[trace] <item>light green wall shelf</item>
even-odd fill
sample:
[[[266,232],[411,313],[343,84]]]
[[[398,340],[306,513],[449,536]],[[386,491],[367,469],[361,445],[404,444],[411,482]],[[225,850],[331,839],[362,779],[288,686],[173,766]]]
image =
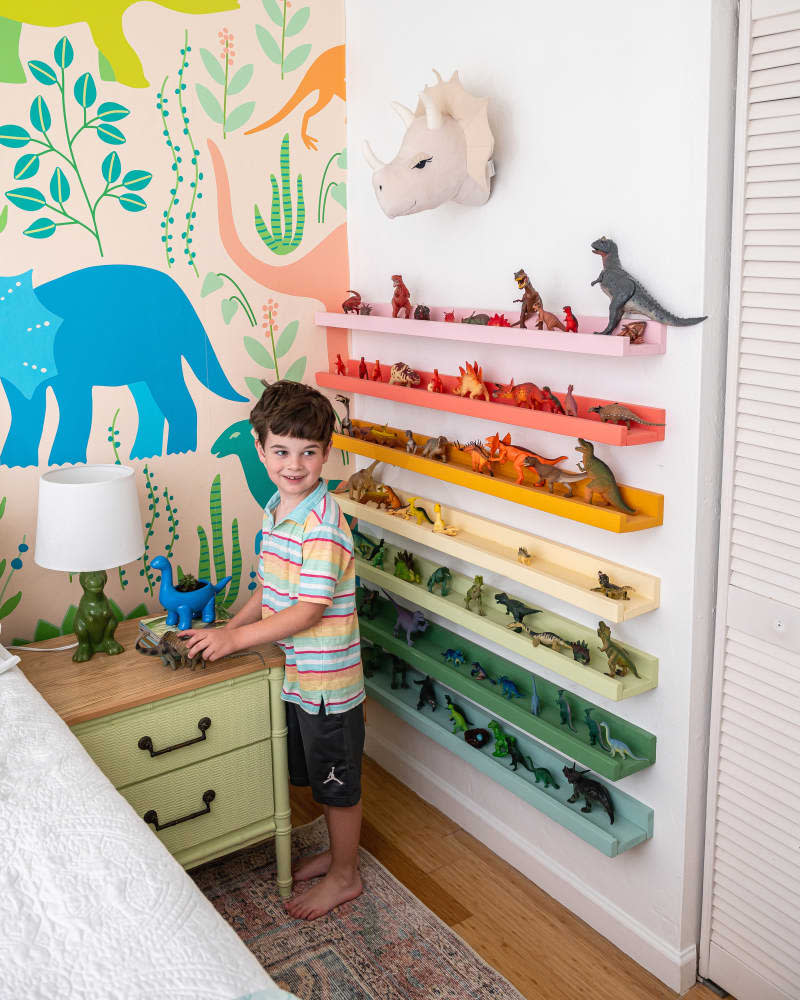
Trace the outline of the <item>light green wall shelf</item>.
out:
[[[563,617],[544,610],[526,621],[535,631],[553,631],[569,640],[584,640],[590,648],[591,660],[587,666],[576,662],[572,656],[554,651],[544,645],[534,646],[527,634],[518,634],[505,626],[513,620],[495,600],[496,589],[484,585],[484,617],[464,607],[464,595],[472,580],[459,573],[452,572],[453,589],[447,597],[429,593],[426,584],[428,577],[440,564],[414,553],[422,578],[422,584],[412,584],[393,575],[394,559],[398,547],[388,544],[385,571],[369,565],[361,559],[357,559],[357,574],[363,579],[500,645],[608,699],[618,701],[654,689],[658,682],[658,658],[620,642],[629,653],[641,676],[637,678],[631,673],[624,677],[608,677],[607,662],[601,651],[596,631]]]
[[[388,672],[379,673],[366,681],[368,694],[391,712],[510,791],[607,856],[612,858],[651,838],[653,834],[653,809],[615,788],[608,790],[616,812],[613,826],[604,811],[595,805],[590,813],[582,813],[583,799],[573,804],[566,803],[573,789],[563,776],[562,767],[568,762],[549,749],[524,736],[518,737],[518,746],[523,753],[531,757],[536,766],[547,767],[560,787],[544,789],[535,783],[532,775],[521,767],[516,772],[509,766],[509,758],[493,758],[493,743],[480,751],[466,744],[462,735],[453,735],[446,709],[417,711],[415,707],[420,688],[412,683],[423,676],[415,671],[408,671],[409,689],[391,690]],[[493,716],[462,699],[454,698],[464,709],[470,724],[484,728]]]
[[[656,736],[600,708],[570,692],[565,693],[571,708],[575,733],[561,723],[557,700],[558,686],[505,659],[473,642],[432,622],[425,632],[415,634],[413,647],[407,646],[404,632],[398,638],[392,634],[396,615],[388,601],[380,598],[380,610],[375,619],[359,618],[362,636],[479,705],[520,732],[533,736],[613,782],[652,765],[656,755]],[[624,741],[637,756],[647,758],[640,761],[612,756],[599,745],[592,746],[584,711],[592,707],[595,721],[606,721],[613,736]],[[478,680],[469,675],[473,661],[478,661],[493,679],[508,676],[522,693],[521,699],[503,697],[500,685]],[[458,669],[446,662],[441,654],[449,648],[462,650],[467,662]],[[530,712],[533,677],[541,708],[539,717]]]

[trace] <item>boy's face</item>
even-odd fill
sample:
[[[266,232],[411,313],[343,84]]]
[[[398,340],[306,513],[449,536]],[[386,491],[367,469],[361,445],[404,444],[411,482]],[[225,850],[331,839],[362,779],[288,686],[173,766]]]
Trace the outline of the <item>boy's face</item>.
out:
[[[276,435],[268,431],[264,446],[256,440],[256,448],[260,459],[264,465],[270,478],[277,488],[282,500],[288,503],[298,503],[307,495],[315,489],[320,478],[322,468],[330,452],[330,443],[324,447],[320,442],[287,436]]]

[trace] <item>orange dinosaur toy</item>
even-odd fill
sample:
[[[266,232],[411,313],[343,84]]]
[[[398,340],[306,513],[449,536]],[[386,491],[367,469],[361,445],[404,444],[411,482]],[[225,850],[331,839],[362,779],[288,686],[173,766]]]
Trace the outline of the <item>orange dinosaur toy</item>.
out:
[[[484,446],[479,441],[472,441],[463,446],[459,446],[460,451],[470,455],[472,464],[472,471],[482,473],[486,472],[493,477],[494,473],[490,463],[500,461],[499,457],[494,459]]]
[[[510,401],[514,406],[527,407],[532,410],[540,409],[545,398],[542,392],[536,384],[529,382],[515,385],[513,378],[508,385],[499,384],[495,387],[492,397],[495,402]]]
[[[405,285],[400,274],[392,275],[392,280],[394,287],[391,303],[392,307],[392,318],[398,318],[399,311],[404,310],[406,319],[411,318],[411,303],[409,290]]]
[[[453,390],[453,394],[474,399],[484,399],[491,402],[491,396],[482,376],[482,369],[476,361],[471,365],[466,361],[466,369],[459,365],[460,378]]]
[[[397,510],[406,506],[392,489],[384,484],[378,484],[374,490],[367,491],[359,497],[358,502],[366,505],[370,501],[375,503],[378,508],[384,507],[390,510]]]
[[[326,50],[312,63],[291,98],[273,117],[245,133],[247,135],[253,134],[271,127],[279,122],[294,110],[306,97],[316,92],[318,96],[313,105],[304,113],[301,128],[301,136],[306,148],[316,150],[318,140],[308,134],[307,127],[310,118],[323,110],[335,95],[345,101],[345,45],[339,45]]]
[[[562,456],[552,459],[546,458],[528,449],[511,444],[510,432],[503,439],[499,439],[499,434],[495,433],[492,437],[485,439],[491,455],[496,455],[498,461],[511,463],[514,467],[518,477],[516,481],[518,485],[523,483],[524,463],[527,458],[535,458],[539,463],[547,465],[555,465],[566,460],[567,456]]]

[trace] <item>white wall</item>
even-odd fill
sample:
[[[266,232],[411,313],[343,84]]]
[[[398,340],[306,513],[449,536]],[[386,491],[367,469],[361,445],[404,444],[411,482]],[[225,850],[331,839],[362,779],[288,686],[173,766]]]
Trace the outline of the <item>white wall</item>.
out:
[[[608,300],[590,284],[601,268],[588,244],[603,234],[617,239],[623,263],[668,307],[682,315],[710,314],[704,326],[670,330],[666,355],[637,361],[491,347],[455,346],[379,335],[353,335],[352,355],[449,372],[476,356],[489,380],[529,380],[582,394],[666,407],[668,424],[665,442],[633,448],[598,447],[620,481],[665,494],[664,526],[649,531],[617,535],[398,470],[386,470],[386,481],[661,576],[662,608],[615,629],[619,638],[660,656],[659,689],[619,704],[591,699],[659,736],[657,765],[625,780],[620,786],[655,809],[655,838],[616,859],[607,858],[374,704],[370,711],[369,752],[673,987],[685,990],[694,979],[702,853],[702,813],[717,503],[733,85],[734,3],[722,0],[534,2],[515,0],[494,4],[408,0],[390,16],[388,5],[368,0],[347,0],[350,284],[369,302],[389,299],[391,273],[401,272],[416,304],[512,308],[515,269],[525,267],[550,310],[603,316]],[[455,68],[471,91],[489,97],[498,166],[491,200],[479,209],[454,205],[391,222],[379,211],[359,149],[365,136],[383,160],[395,154],[403,128],[388,106],[392,99],[414,107],[418,90],[433,81],[432,66],[448,77]],[[364,398],[356,404],[356,415],[463,440],[493,434],[496,425],[445,413],[431,416],[415,407]],[[513,440],[551,454],[575,454],[569,438],[514,428]],[[594,627],[596,618],[545,596],[544,606]]]

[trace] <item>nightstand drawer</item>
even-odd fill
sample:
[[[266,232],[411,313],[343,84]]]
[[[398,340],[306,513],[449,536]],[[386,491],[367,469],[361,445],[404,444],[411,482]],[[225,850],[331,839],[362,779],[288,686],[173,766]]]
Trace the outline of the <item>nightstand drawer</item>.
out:
[[[95,762],[117,788],[151,778],[266,738],[270,732],[269,687],[266,672],[261,672],[198,689],[189,693],[165,699],[73,727],[73,731]],[[141,749],[138,742],[148,737],[154,754],[147,748]]]
[[[208,805],[209,811],[161,830],[157,834],[169,851],[175,854],[202,843],[235,832],[272,816],[274,812],[270,741],[264,741],[127,787],[121,792],[141,818],[153,809],[161,826],[207,809],[203,797],[206,792],[214,791],[213,799]],[[154,824],[149,824],[151,830],[156,831]]]

